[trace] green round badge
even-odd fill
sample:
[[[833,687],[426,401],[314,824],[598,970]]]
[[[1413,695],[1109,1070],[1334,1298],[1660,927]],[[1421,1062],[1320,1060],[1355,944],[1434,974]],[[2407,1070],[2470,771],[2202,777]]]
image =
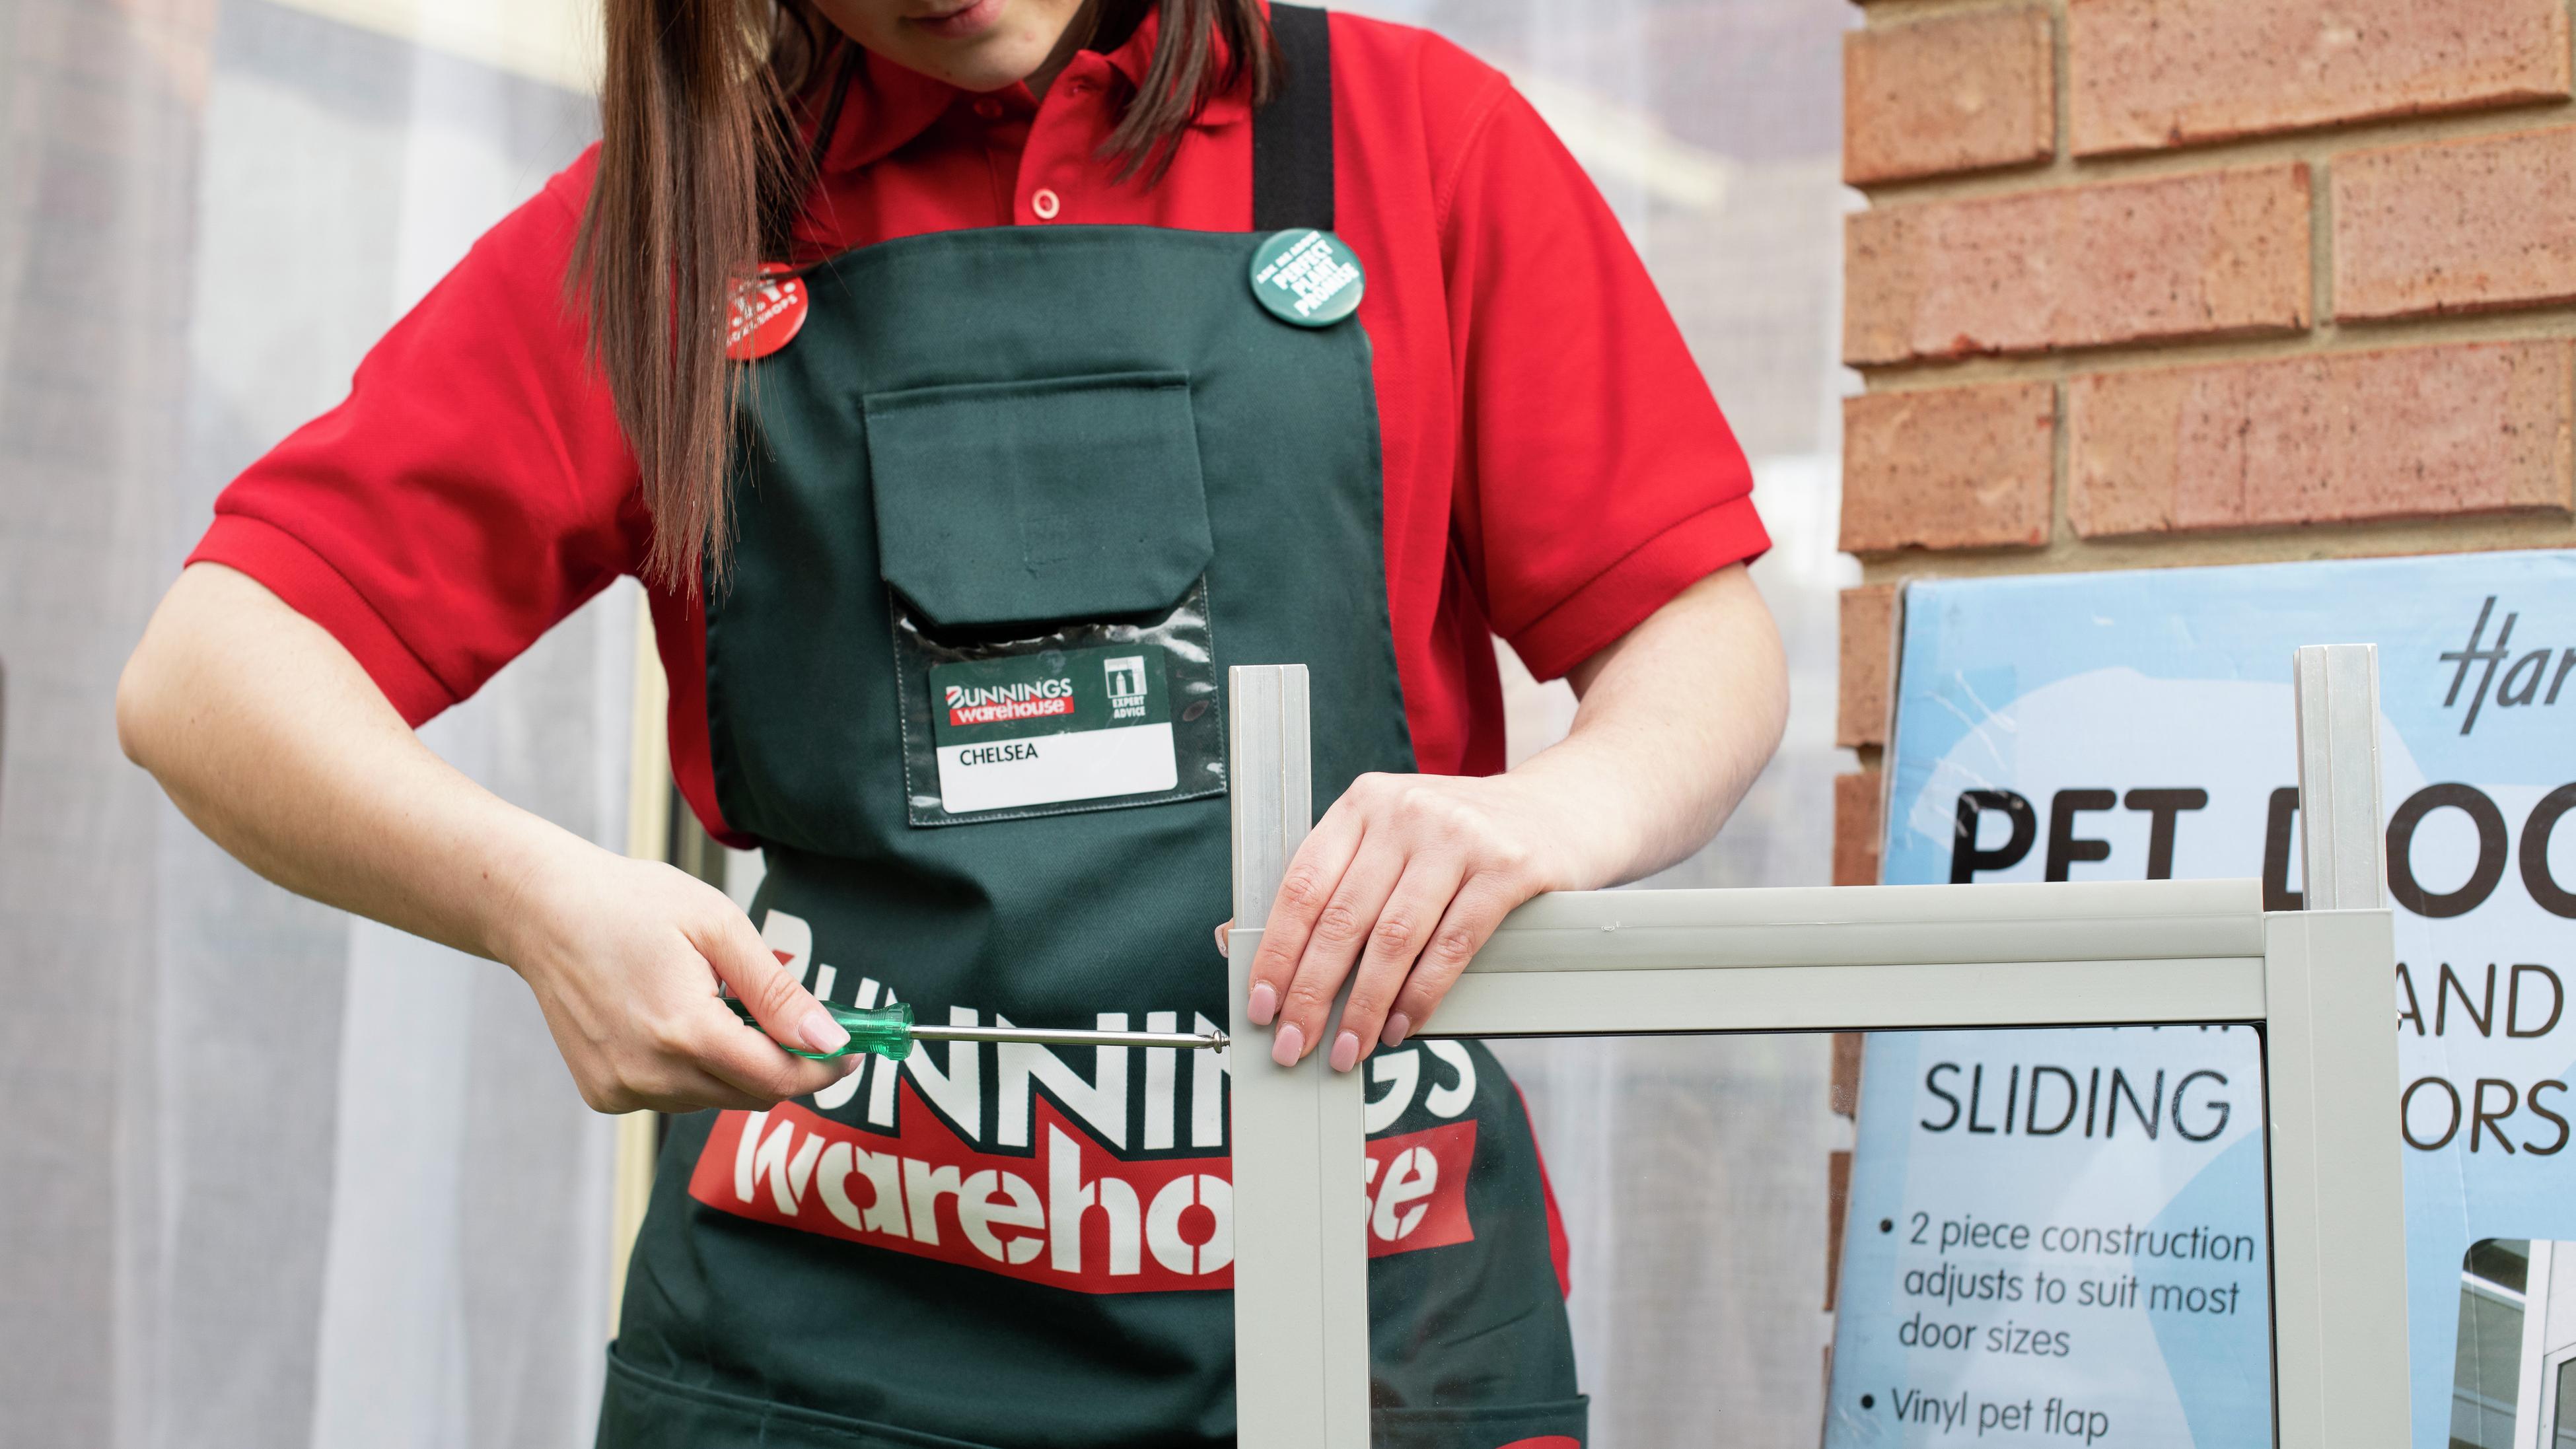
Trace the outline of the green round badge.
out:
[[[1251,290],[1264,308],[1283,321],[1303,327],[1320,328],[1339,323],[1357,310],[1366,284],[1361,264],[1348,246],[1330,232],[1314,229],[1290,229],[1273,234],[1256,250],[1250,269]]]

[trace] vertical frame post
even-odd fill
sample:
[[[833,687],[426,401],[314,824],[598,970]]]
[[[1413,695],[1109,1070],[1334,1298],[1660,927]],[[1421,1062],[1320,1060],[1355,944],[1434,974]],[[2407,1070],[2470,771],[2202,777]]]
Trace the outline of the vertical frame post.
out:
[[[2391,1017],[2392,921],[2386,909],[2271,913],[2266,922],[2268,1144],[2273,1228],[2274,1348],[2278,1449],[2340,1449],[2350,1445],[2403,1443],[2409,1426],[2405,1241],[2399,1141],[2397,1034]]]
[[[2378,908],[2385,874],[2379,793],[2378,668],[2375,644],[2300,647],[2294,655],[2294,697],[2297,731],[2304,903],[2307,910],[2365,910]]]
[[[2266,920],[2267,1074],[2274,1266],[2274,1346],[2279,1449],[2315,1449],[2401,1439],[2409,1422],[2402,1168],[2397,1157],[2399,1066],[2389,993],[2394,960],[2392,918],[2383,907],[2376,650],[2374,645],[2300,647],[2294,658],[2306,910],[2272,914]]]
[[[1291,666],[1233,666],[1227,683],[1234,923],[1228,946],[1233,1231],[1237,1244],[1257,1247],[1235,1258],[1238,1443],[1244,1449],[1367,1449],[1369,1434],[1361,1074],[1325,1072],[1319,1060],[1281,1069],[1262,1048],[1270,1039],[1244,1016],[1250,964],[1285,870],[1313,821],[1307,670]]]

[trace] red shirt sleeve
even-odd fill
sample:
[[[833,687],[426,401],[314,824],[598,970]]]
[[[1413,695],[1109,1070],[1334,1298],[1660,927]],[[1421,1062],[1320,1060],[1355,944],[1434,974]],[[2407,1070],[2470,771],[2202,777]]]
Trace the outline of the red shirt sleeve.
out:
[[[465,259],[367,354],[343,403],[294,433],[230,484],[215,502],[216,520],[188,561],[220,563],[250,575],[335,635],[415,726],[475,692],[491,675],[613,579],[637,568],[648,533],[633,462],[604,384],[586,360],[586,327],[568,301],[563,280],[592,164],[588,154],[478,240]]]
[[[1577,162],[1519,93],[1502,87],[1478,120],[1443,199],[1443,231],[1462,435],[1452,526],[1467,574],[1492,625],[1539,679],[1556,678],[1607,646],[1701,577],[1764,552],[1769,541],[1750,500],[1750,469],[1680,333],[1618,222]]]

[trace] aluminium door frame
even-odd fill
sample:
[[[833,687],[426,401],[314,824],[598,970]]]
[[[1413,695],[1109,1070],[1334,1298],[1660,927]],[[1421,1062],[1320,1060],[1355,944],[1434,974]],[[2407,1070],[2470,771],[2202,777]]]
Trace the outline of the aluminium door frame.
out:
[[[2549,1344],[2557,1242],[2532,1238],[2527,1244],[2526,1285],[2522,1298],[2523,1336],[2518,1357],[2518,1385],[2512,1442],[2514,1449],[2550,1449],[2559,1424],[2555,1370],[2576,1356],[2576,1341]],[[2568,1305],[2565,1316],[2576,1316],[2576,1305]]]
[[[2379,904],[2376,655],[2369,645],[2300,649],[2296,667],[2308,911],[2266,913],[2253,880],[1567,892],[1538,897],[1510,915],[1418,1036],[1453,1037],[2239,1023],[2264,1029],[2276,1445],[2281,1449],[2403,1449],[2409,1431],[2404,1260],[2390,913]],[[1238,1431],[1241,1449],[1364,1449],[1370,1439],[1362,1072],[1329,1072],[1318,1053],[1294,1069],[1275,1066],[1243,1009],[1259,928],[1230,932],[1230,1076]],[[1234,920],[1261,922],[1313,817],[1307,671],[1300,665],[1233,667],[1229,671]]]

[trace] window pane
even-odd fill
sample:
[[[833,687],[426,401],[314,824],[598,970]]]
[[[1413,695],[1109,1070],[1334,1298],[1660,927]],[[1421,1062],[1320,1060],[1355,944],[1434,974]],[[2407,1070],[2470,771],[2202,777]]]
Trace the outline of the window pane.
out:
[[[2473,1244],[2465,1254],[2463,1272],[2517,1293],[2526,1292],[2530,1251],[2527,1240],[2487,1239]]]
[[[2523,1290],[2527,1276],[2529,1249],[2525,1241],[2489,1239],[2473,1245],[2464,1257],[2450,1440],[2453,1449],[2512,1449],[2524,1319]]]
[[[1599,1449],[1691,1443],[1817,1443],[1831,1449],[1913,1442],[2141,1443],[2253,1449],[2270,1444],[2269,1270],[2259,1037],[2246,1027],[1876,1033],[1862,1049],[1857,1117],[1838,1116],[1834,1039],[1820,1035],[1411,1042],[1368,1063],[1366,1179],[1376,1443],[1414,1449],[1482,1449],[1563,1435]]]

